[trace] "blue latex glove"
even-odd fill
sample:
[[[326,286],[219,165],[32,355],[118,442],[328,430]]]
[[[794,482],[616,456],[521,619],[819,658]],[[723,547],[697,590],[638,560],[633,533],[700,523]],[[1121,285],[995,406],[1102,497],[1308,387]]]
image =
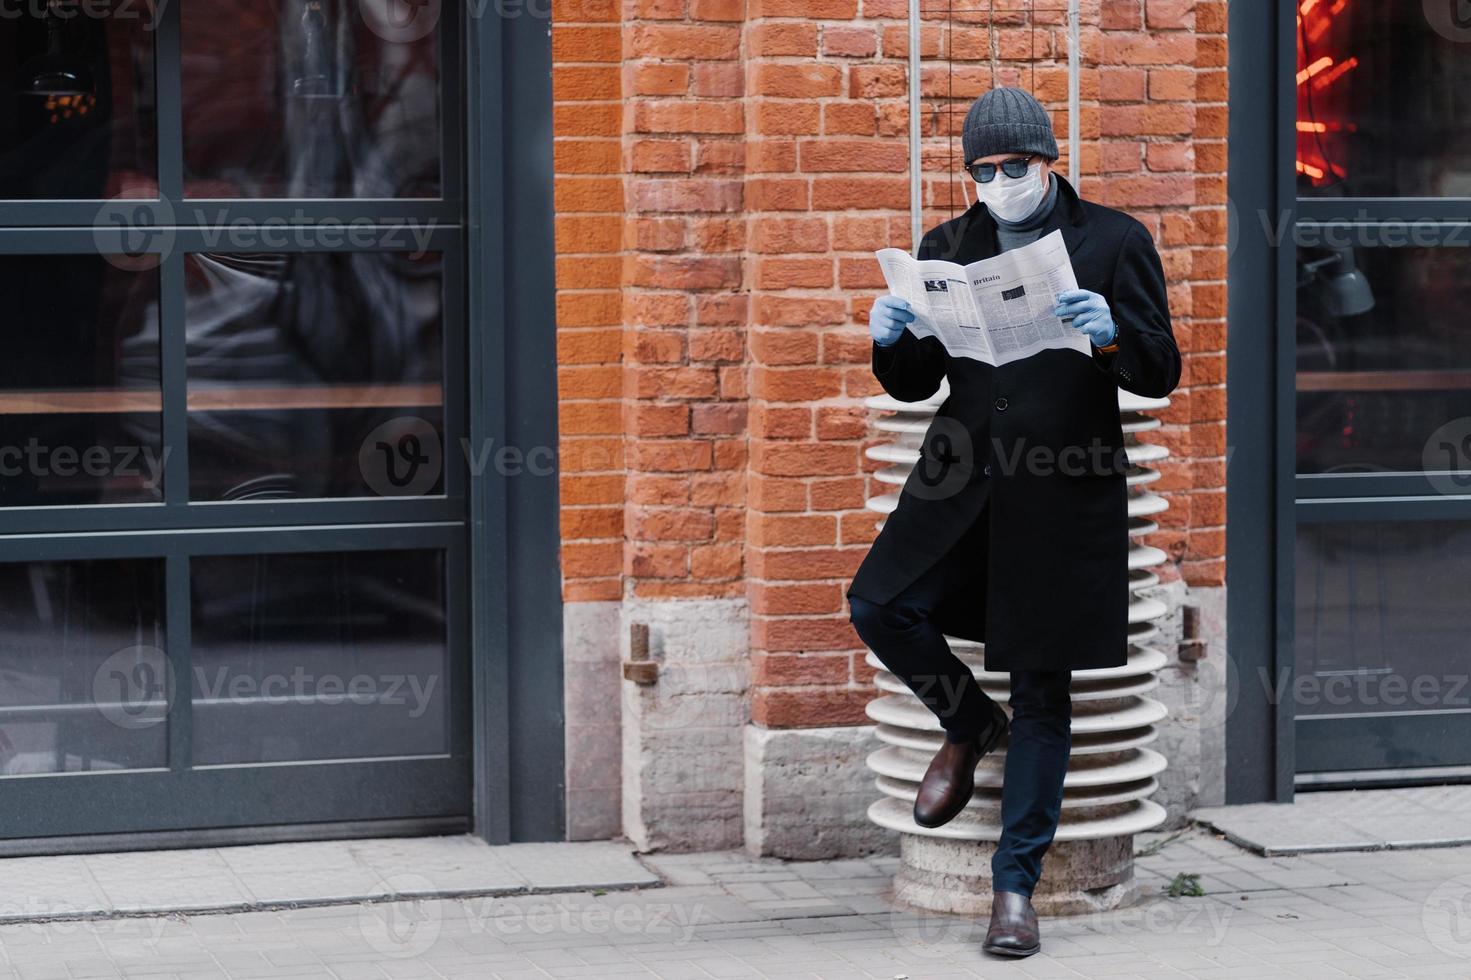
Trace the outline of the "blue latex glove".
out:
[[[915,316],[906,300],[892,294],[879,297],[874,303],[870,311],[869,324],[870,333],[876,343],[884,347],[890,346],[898,340],[904,329],[906,324],[914,322]]]
[[[1095,347],[1106,347],[1117,338],[1118,330],[1107,301],[1100,294],[1087,290],[1077,289],[1059,293],[1054,314],[1060,318],[1072,320],[1072,326],[1086,333]]]

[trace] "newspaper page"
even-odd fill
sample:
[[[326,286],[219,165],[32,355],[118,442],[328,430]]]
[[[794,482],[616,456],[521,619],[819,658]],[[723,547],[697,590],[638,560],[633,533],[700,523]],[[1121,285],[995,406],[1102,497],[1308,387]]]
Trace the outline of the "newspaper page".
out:
[[[918,336],[936,336],[952,356],[970,357],[996,366],[1029,357],[1044,349],[1071,348],[1091,357],[1089,337],[1053,314],[1058,294],[1078,287],[1061,231],[1054,231],[1035,242],[965,266],[942,260],[917,260],[901,249],[887,248],[876,253],[891,292],[908,301],[917,319],[907,327]]]

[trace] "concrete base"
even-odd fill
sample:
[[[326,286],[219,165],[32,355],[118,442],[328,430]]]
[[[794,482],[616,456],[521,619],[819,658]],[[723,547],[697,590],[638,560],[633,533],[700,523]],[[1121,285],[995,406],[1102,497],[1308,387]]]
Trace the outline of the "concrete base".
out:
[[[989,915],[991,903],[991,863],[995,842],[957,840],[910,834],[901,834],[901,864],[894,883],[895,899],[908,905],[927,910],[981,917]],[[1054,843],[1044,859],[1043,874],[1032,900],[1038,915],[1074,915],[1114,909],[1130,903],[1138,896],[1133,873],[1133,835]]]
[[[744,843],[748,854],[800,860],[813,860],[897,853],[898,845],[894,833],[867,820],[866,809],[874,794],[873,775],[864,764],[868,754],[880,747],[872,726],[773,730],[750,724],[745,731]]]

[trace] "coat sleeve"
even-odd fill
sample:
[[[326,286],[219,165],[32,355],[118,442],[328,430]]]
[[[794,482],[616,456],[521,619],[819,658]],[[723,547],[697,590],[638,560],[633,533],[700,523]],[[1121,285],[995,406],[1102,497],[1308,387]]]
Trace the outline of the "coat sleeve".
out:
[[[1166,283],[1161,261],[1151,236],[1141,224],[1134,223],[1124,237],[1118,256],[1114,275],[1111,311],[1118,328],[1117,351],[1105,353],[1094,348],[1093,357],[1098,367],[1111,375],[1120,388],[1147,397],[1166,397],[1179,384],[1182,368],[1181,356],[1173,334],[1168,305]]]
[[[872,371],[886,392],[898,401],[915,402],[926,400],[937,392],[946,373],[947,355],[941,342],[933,337],[920,338],[906,328],[894,344],[887,347],[872,343]],[[940,227],[926,233],[921,239],[916,257],[921,260],[940,257]]]
[[[901,402],[918,402],[929,398],[938,390],[945,373],[947,356],[941,343],[933,337],[919,338],[906,328],[895,343],[887,347],[872,342],[872,367],[874,375],[888,394]]]

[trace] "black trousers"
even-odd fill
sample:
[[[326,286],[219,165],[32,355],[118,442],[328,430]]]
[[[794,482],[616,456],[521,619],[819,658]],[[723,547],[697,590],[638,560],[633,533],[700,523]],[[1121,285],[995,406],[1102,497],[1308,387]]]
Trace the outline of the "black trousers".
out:
[[[1042,860],[1056,833],[1071,743],[1070,671],[1011,671],[1010,676],[1011,723],[1005,758],[1001,809],[1002,833],[992,862],[993,889],[1031,896],[1041,875]],[[882,605],[850,596],[850,618],[857,632],[882,663],[937,715],[949,741],[962,741],[979,733],[990,717],[990,700],[929,618],[931,613],[957,586],[961,564],[975,559],[971,534],[894,599]]]

